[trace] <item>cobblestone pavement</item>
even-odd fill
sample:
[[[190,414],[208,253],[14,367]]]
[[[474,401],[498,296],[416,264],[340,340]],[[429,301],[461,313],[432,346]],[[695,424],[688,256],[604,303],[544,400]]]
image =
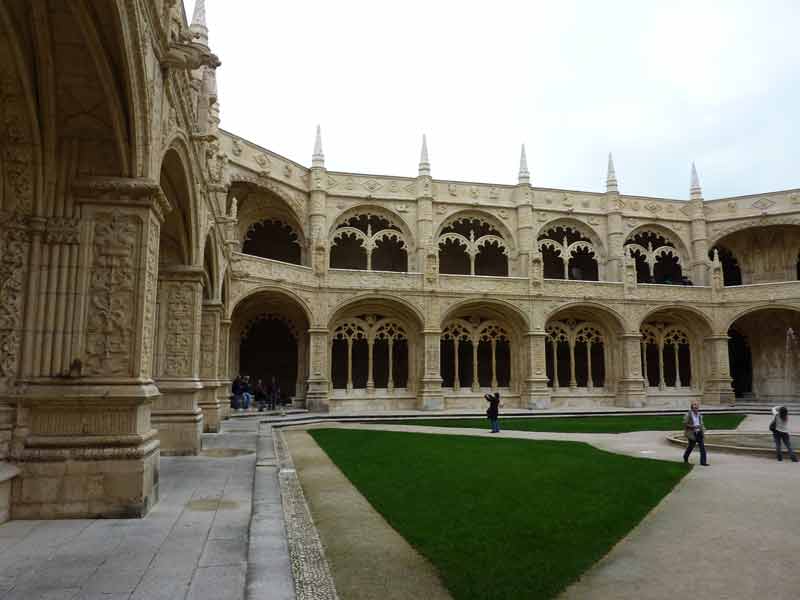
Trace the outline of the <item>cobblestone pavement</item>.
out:
[[[184,600],[238,600],[244,598],[248,543],[258,422],[248,419],[225,423],[221,434],[204,434],[204,448],[241,448],[252,452],[238,457],[161,457],[160,501],[145,519],[12,521],[0,526],[0,600]]]

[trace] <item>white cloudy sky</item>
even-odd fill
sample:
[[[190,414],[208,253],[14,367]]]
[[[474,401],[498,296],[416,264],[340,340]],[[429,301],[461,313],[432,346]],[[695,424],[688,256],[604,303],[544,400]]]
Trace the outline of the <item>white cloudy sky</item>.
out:
[[[613,150],[622,193],[685,198],[688,194],[690,162],[696,160],[706,198],[800,188],[800,1],[670,0],[549,1],[324,1],[206,0],[211,44],[223,63],[218,73],[223,128],[306,165],[310,163],[315,125],[321,123],[327,168],[335,170],[414,176],[417,168],[421,133],[427,132],[434,178],[503,183],[516,183],[520,143],[525,142],[534,186],[604,190],[606,154]],[[190,20],[195,0],[184,0]]]

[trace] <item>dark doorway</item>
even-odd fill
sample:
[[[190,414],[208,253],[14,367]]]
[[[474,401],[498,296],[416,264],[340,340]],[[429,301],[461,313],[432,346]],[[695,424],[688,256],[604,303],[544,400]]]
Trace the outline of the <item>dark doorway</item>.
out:
[[[752,381],[753,377],[752,356],[751,350],[747,338],[734,328],[729,331],[728,349],[729,347],[729,361],[730,371],[733,381],[733,389],[736,397],[740,398],[752,393]]]
[[[250,328],[240,343],[240,374],[249,375],[252,385],[260,378],[266,385],[273,376],[277,377],[283,397],[295,396],[296,391],[298,356],[297,341],[284,320],[271,318],[257,320]]]

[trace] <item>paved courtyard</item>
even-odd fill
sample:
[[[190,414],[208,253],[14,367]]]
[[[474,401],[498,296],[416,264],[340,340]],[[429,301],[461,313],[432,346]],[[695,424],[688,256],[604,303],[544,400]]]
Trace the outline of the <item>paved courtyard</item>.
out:
[[[223,435],[204,435],[204,447],[241,448],[253,453],[231,458],[188,457],[161,457],[160,501],[146,518],[123,520],[12,521],[0,526],[0,597],[4,600],[164,600],[191,599],[236,600],[244,597],[249,527],[254,473],[257,426],[255,421],[226,423]]]
[[[204,452],[234,448],[250,452],[237,457],[162,457],[160,502],[144,520],[91,520],[13,521],[0,526],[0,600],[152,600],[247,599],[292,600],[294,596],[270,429],[249,418],[226,421],[221,434],[203,436]],[[800,578],[793,559],[800,553],[800,540],[793,530],[796,519],[795,499],[800,495],[800,465],[757,457],[711,453],[709,469],[696,468],[643,522],[564,594],[564,598],[619,598],[656,599],[687,595],[705,598],[748,599],[762,594],[777,599],[796,599]],[[583,441],[611,451],[646,457],[680,460],[681,449],[664,441],[664,432],[638,432],[614,435],[504,431],[499,436],[529,439],[565,439]],[[341,426],[465,435],[491,435],[479,430],[348,424]],[[765,431],[770,417],[762,415],[747,418],[739,429]],[[339,493],[348,483],[341,477]]]

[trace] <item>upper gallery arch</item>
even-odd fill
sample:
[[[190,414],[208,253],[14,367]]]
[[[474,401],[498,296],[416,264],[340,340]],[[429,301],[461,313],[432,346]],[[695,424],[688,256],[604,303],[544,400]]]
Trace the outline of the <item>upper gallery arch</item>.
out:
[[[369,205],[355,207],[341,214],[334,222],[329,232],[330,258],[331,268],[401,271],[409,271],[409,258],[413,253],[413,236],[408,226],[400,216],[385,208]]]
[[[457,274],[509,276],[510,262],[516,255],[514,239],[510,230],[498,219],[488,212],[475,210],[456,212],[442,222],[438,228],[436,236],[436,242],[439,254],[440,272],[444,274]]]

